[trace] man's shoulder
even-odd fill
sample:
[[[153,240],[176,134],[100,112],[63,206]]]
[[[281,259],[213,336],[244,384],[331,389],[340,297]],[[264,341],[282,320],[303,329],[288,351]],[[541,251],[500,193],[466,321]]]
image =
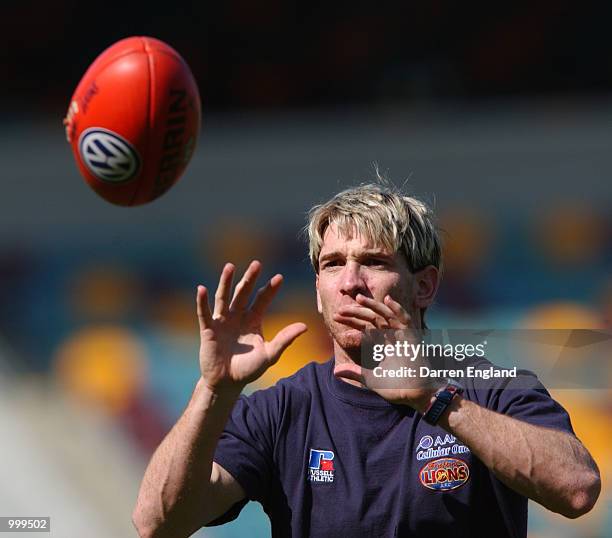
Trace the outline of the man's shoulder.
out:
[[[516,402],[520,402],[526,405],[534,405],[547,404],[551,399],[550,394],[534,372],[526,369],[501,367],[484,358],[480,358],[470,363],[472,375],[457,381],[465,387],[467,397],[478,402],[482,405],[499,412],[504,412]]]
[[[465,364],[463,369],[467,385],[477,390],[488,390],[492,391],[509,389],[518,390],[545,390],[536,373],[532,371],[515,367],[506,367],[500,366],[490,361],[486,358],[482,357],[473,360]]]

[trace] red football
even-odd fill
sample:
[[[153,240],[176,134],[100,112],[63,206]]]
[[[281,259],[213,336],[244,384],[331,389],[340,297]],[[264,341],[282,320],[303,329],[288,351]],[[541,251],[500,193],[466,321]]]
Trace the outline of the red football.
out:
[[[197,85],[187,64],[173,48],[159,40],[149,37],[130,37],[117,42],[98,56],[82,78],[73,96],[65,119],[66,135],[81,173],[91,187],[106,200],[117,205],[130,206],[147,203],[161,196],[177,181],[187,166],[196,144],[200,126],[200,100]]]

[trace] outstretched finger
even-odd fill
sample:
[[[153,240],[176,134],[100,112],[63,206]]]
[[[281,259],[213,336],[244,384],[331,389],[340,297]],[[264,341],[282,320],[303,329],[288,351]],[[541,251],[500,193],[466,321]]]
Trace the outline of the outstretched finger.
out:
[[[352,317],[369,322],[374,326],[380,329],[384,329],[389,328],[389,321],[384,317],[367,307],[346,305],[339,309],[337,314],[342,317]]]
[[[386,295],[384,299],[384,303],[392,310],[399,321],[406,326],[411,327],[412,325],[412,319],[410,315],[406,311],[400,303],[392,299],[390,295]]]
[[[229,307],[229,300],[235,267],[232,263],[226,263],[222,271],[216,293],[215,294],[215,300],[213,318],[216,319],[227,314]]]
[[[206,288],[202,285],[198,285],[197,290],[196,296],[197,314],[199,323],[200,331],[210,328],[213,322],[208,302],[208,292]]]
[[[299,336],[307,331],[307,326],[303,323],[298,322],[291,324],[279,331],[273,339],[265,344],[266,345],[271,362],[272,365],[277,361],[288,346]]]
[[[257,323],[261,321],[274,297],[277,293],[283,281],[282,275],[278,274],[269,280],[267,284],[259,289],[254,300],[250,311],[251,313],[251,319]]]
[[[230,306],[230,311],[238,311],[242,310],[246,307],[249,297],[253,290],[254,286],[261,271],[261,262],[254,260],[250,264],[239,282],[236,286]]]
[[[384,318],[388,320],[396,316],[394,311],[388,306],[382,302],[376,300],[365,296],[362,294],[357,294],[356,300],[359,304],[372,310]]]
[[[377,327],[372,323],[368,321],[360,319],[356,317],[347,316],[343,316],[339,314],[335,314],[333,317],[334,321],[348,326],[358,330],[365,331],[369,329],[376,329]]]

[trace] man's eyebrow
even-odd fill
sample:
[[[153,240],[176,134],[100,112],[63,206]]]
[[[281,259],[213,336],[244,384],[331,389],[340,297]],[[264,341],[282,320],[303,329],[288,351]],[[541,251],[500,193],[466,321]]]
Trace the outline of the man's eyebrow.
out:
[[[369,260],[382,261],[386,263],[393,262],[394,256],[385,251],[381,250],[368,250],[358,254],[357,259],[363,262]]]
[[[366,256],[373,256],[387,258],[392,258],[394,254],[391,254],[385,250],[379,249],[367,249],[369,250],[365,250],[359,255]]]
[[[320,261],[326,260],[332,258],[345,256],[344,255],[341,251],[336,250],[336,251],[329,252],[324,254],[320,255],[319,260]]]
[[[383,258],[393,258],[393,255],[384,250],[378,249],[367,249],[359,253],[358,256],[360,258],[371,256]],[[319,258],[319,261],[323,261],[332,258],[340,257],[344,257],[345,253],[339,250],[335,250],[321,255]]]

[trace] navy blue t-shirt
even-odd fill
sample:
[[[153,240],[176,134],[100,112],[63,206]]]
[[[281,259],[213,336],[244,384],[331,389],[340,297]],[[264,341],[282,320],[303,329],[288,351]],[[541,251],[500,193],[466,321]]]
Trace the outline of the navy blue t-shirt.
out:
[[[411,407],[391,404],[375,393],[342,381],[333,376],[333,359],[324,364],[312,363],[270,388],[239,399],[218,444],[214,460],[228,471],[244,488],[248,499],[260,502],[271,521],[272,535],[276,537],[415,537],[452,536],[456,538],[525,537],[527,533],[527,499],[505,486],[459,441],[440,427],[428,425]],[[515,379],[500,379],[486,390],[465,379],[464,397],[488,408],[530,423],[573,433],[568,414],[548,393],[533,374],[525,371]],[[211,524],[220,524],[234,519],[248,501],[244,500]]]

